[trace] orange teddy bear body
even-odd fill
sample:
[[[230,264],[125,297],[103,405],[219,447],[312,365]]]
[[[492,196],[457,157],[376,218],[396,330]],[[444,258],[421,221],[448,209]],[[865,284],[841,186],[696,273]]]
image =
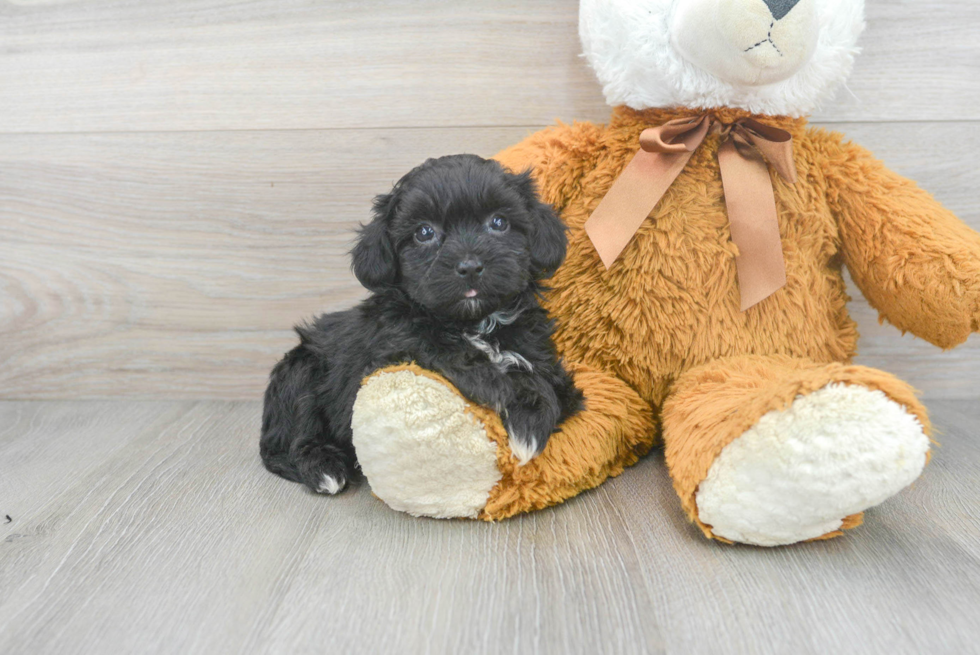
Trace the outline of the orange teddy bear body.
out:
[[[569,229],[569,255],[551,282],[546,304],[558,321],[557,344],[565,359],[608,372],[626,382],[659,413],[668,402],[664,425],[668,462],[686,510],[695,521],[694,491],[718,453],[766,412],[784,407],[800,393],[845,380],[882,391],[909,409],[927,427],[926,412],[907,385],[887,373],[848,364],[856,352],[858,332],[848,313],[842,266],[846,262],[861,289],[888,320],[944,348],[958,344],[976,328],[980,282],[980,237],[910,182],[887,170],[863,149],[822,130],[807,127],[805,119],[759,116],[753,118],[792,133],[799,181],[793,185],[772,174],[788,284],[748,311],[740,311],[735,261],[717,156],[720,137],[709,135],[610,270],[604,269],[583,225],[638,148],[640,131],[672,120],[704,112],[682,109],[637,111],[620,106],[607,126],[581,123],[547,129],[500,153],[496,159],[514,170],[532,169],[544,197],[558,208]],[[747,112],[727,109],[711,111],[724,124],[749,116]],[[690,436],[706,422],[714,422],[710,435]]]
[[[848,312],[843,266],[883,320],[946,349],[964,341],[980,324],[980,237],[923,191],[838,135],[808,127],[805,116],[849,74],[865,15],[861,0],[783,0],[770,2],[689,0],[581,0],[579,25],[583,48],[614,111],[608,125],[581,123],[547,128],[496,155],[512,171],[531,169],[543,198],[555,206],[568,227],[569,255],[550,282],[545,304],[558,323],[556,343],[586,398],[586,409],[562,425],[541,454],[522,467],[512,458],[502,423],[494,411],[464,403],[448,382],[426,371],[407,369],[380,371],[366,379],[354,409],[354,445],[372,487],[391,507],[419,515],[499,519],[558,503],[619,473],[660,441],[681,506],[707,537],[770,547],[832,536],[861,523],[862,512],[899,492],[919,476],[928,460],[930,424],[910,385],[883,371],[851,364],[859,338]],[[791,134],[796,183],[769,169],[786,284],[742,311],[738,265],[749,265],[734,243],[726,196],[718,156],[731,132],[710,130],[608,270],[584,226],[639,150],[642,131],[707,115],[721,126],[754,122]],[[455,477],[433,475],[425,468],[435,445]],[[649,188],[630,186],[629,198],[641,197]],[[625,216],[618,201],[605,218]]]

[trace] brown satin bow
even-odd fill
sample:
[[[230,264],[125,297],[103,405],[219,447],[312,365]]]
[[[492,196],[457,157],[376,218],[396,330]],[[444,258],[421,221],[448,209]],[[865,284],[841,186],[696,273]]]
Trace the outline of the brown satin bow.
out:
[[[787,182],[796,183],[796,172],[792,152],[792,137],[787,131],[747,118],[725,125],[707,113],[700,117],[672,120],[658,127],[644,130],[640,136],[641,149],[629,163],[585,224],[585,229],[607,270],[612,265],[684,167],[709,132],[722,135],[718,156],[732,238],[738,249],[736,265],[743,311],[758,303],[786,284],[786,278],[774,196],[767,161]]]

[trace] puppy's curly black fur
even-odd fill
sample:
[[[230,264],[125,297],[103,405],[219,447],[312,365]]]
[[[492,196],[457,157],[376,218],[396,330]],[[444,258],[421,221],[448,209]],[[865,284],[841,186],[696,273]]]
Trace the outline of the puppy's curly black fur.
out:
[[[558,358],[551,338],[554,326],[539,303],[540,281],[550,276],[561,263],[566,251],[565,229],[550,206],[540,202],[529,174],[512,175],[494,162],[471,155],[457,155],[428,160],[404,176],[389,193],[375,198],[373,220],[362,228],[351,256],[354,275],[373,294],[352,310],[319,316],[312,324],[296,327],[301,342],[274,367],[265,396],[260,451],[267,469],[318,492],[337,493],[354,476],[357,466],[351,431],[352,406],[364,376],[386,365],[413,361],[448,378],[469,400],[498,410],[507,425],[512,451],[525,460],[540,453],[558,424],[581,409],[583,398]]]

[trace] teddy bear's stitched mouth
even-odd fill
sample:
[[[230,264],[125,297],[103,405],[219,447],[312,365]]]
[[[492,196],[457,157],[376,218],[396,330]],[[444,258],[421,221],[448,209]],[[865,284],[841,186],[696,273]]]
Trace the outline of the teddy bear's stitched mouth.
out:
[[[768,43],[772,45],[778,55],[782,58],[783,53],[774,42],[771,37],[774,21],[771,22],[765,39],[761,40],[743,51],[746,53],[764,44]]]

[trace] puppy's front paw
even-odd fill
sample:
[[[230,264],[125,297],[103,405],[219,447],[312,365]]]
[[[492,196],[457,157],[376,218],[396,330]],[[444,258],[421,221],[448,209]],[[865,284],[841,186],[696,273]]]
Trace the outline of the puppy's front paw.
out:
[[[555,428],[554,424],[548,421],[542,412],[523,407],[512,407],[506,412],[509,444],[512,453],[522,467],[543,451],[551,434]]]
[[[532,459],[537,456],[542,452],[548,438],[542,439],[532,434],[523,433],[514,429],[511,425],[508,425],[509,446],[513,456],[517,459],[520,466],[524,466]]]

